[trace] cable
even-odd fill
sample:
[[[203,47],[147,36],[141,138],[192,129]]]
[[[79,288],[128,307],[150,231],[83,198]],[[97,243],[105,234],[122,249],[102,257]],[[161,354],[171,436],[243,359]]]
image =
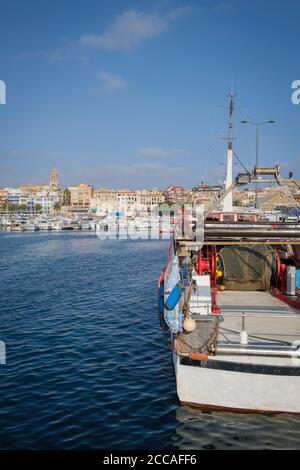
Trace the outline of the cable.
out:
[[[281,187],[292,205],[293,205],[295,209],[299,210],[300,208],[300,206],[294,198],[293,194],[290,191],[286,185],[282,184],[280,184],[279,187]]]
[[[252,175],[251,174],[249,171],[244,165],[237,155],[234,149],[233,148],[233,152],[235,156],[239,162],[240,164],[246,172],[248,175]]]

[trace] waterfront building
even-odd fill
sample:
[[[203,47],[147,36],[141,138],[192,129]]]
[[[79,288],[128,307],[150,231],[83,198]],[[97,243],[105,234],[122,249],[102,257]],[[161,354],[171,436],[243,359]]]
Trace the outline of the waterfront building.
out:
[[[28,211],[33,211],[36,205],[41,205],[43,213],[52,214],[53,212],[54,206],[56,203],[60,203],[60,198],[61,198],[59,189],[56,187],[52,189],[50,185],[36,184],[25,184],[20,186],[20,188],[13,193],[10,197],[16,201],[15,204],[26,205]]]
[[[165,197],[163,192],[155,188],[156,189],[149,190],[145,190],[147,189],[136,191],[137,197],[137,205],[140,206],[141,210],[150,211],[165,201]]]
[[[93,196],[90,203],[90,207],[92,211],[100,215],[105,215],[115,213],[118,209],[118,195],[117,191],[110,189],[105,188],[101,188],[94,191]]]
[[[34,212],[35,204],[33,196],[29,196],[26,201],[26,210],[29,212]]]
[[[137,192],[129,189],[122,189],[117,191],[118,207],[118,211],[120,214],[127,215],[134,215],[137,209],[138,201]]]
[[[46,190],[50,190],[50,186],[45,184],[23,184],[19,186],[19,188],[23,196],[33,196],[39,192],[40,191]]]
[[[212,186],[206,185],[202,182],[200,186],[193,189],[191,194],[190,201],[196,204],[201,204],[207,207],[213,203],[217,198],[219,194],[222,190],[222,186],[218,185]]]
[[[69,187],[68,189],[70,192],[70,205],[75,209],[89,209],[90,207],[91,200],[93,196],[93,186],[88,184],[79,184],[81,185]]]
[[[274,191],[266,195],[259,196],[257,202],[257,208],[264,211],[282,210],[282,208],[291,208],[295,206],[295,202],[293,202],[292,197],[288,197],[286,193],[279,189],[280,190]],[[253,201],[250,206],[254,205]]]
[[[164,192],[165,203],[166,202],[167,202],[175,204],[184,204],[189,202],[190,196],[190,191],[180,186],[170,185]]]
[[[148,211],[160,205],[164,200],[164,193],[158,189],[146,190],[147,189],[134,191],[129,189],[115,190],[103,188],[94,191],[93,197],[91,200],[91,210],[100,215],[105,215],[120,212],[126,215],[133,215],[137,212]]]
[[[7,194],[8,194],[6,189],[0,189],[0,207],[4,208],[3,207],[7,204]]]
[[[241,205],[243,206],[247,206],[253,202],[254,201],[255,201],[256,196],[256,192],[253,188],[253,190],[239,191],[235,191],[234,194],[234,200],[236,201],[240,201]]]
[[[137,204],[137,194],[135,191],[127,189],[122,189],[117,191],[118,202],[120,206],[124,207],[125,208],[129,208],[132,206]]]
[[[18,188],[5,188],[5,189],[7,192],[7,203],[9,204],[20,205],[21,203],[21,196],[22,194],[20,189]]]
[[[37,193],[33,200],[34,206],[40,205],[42,208],[42,212],[45,214],[53,214],[55,204],[60,203],[60,193],[57,191],[46,191],[44,190]]]
[[[26,193],[24,193],[21,191],[19,202],[20,205],[24,205],[27,206],[28,202],[33,201],[34,194]]]

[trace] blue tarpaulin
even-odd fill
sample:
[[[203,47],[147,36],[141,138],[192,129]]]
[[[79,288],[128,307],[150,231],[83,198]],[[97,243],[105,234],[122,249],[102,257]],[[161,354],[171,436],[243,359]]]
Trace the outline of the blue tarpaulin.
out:
[[[297,269],[296,272],[296,288],[299,289],[300,289],[300,269]]]

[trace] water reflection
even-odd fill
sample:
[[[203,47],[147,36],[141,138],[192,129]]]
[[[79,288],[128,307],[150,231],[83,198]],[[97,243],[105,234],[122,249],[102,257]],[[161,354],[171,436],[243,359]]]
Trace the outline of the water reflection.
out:
[[[184,406],[186,407],[179,407],[176,412],[176,419],[178,423],[176,430],[176,443],[180,450],[203,449],[300,449],[300,416],[284,415],[271,416],[255,414],[240,414],[221,412],[205,412]]]

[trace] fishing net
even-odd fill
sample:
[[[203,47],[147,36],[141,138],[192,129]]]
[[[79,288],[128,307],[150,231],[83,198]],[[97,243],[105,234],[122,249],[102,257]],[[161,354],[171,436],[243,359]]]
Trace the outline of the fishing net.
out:
[[[223,280],[226,290],[243,291],[265,291],[269,290],[272,273],[272,269],[274,265],[274,251],[269,245],[258,245],[253,247],[233,246],[227,246],[220,250],[219,255],[219,264],[223,274]]]

